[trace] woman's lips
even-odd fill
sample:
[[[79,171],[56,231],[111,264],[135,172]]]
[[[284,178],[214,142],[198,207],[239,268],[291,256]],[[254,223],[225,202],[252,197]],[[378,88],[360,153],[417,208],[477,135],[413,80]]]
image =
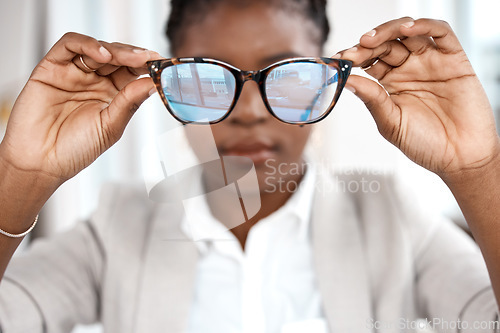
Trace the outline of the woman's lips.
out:
[[[239,144],[231,146],[227,148],[223,149],[222,155],[231,156],[242,156],[250,158],[256,164],[264,164],[267,160],[276,158],[276,150],[272,146],[264,144],[258,143],[254,143],[252,144]]]

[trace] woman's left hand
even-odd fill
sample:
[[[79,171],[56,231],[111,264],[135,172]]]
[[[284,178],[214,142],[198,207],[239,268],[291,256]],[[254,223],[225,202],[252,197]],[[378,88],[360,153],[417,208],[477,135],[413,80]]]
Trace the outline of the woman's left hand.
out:
[[[411,160],[443,177],[447,177],[468,170],[481,168],[496,159],[500,158],[500,141],[496,131],[493,113],[485,92],[455,34],[446,22],[426,19],[414,20],[410,18],[401,18],[381,25],[363,36],[357,46],[341,53],[341,58],[352,60],[355,66],[367,66],[379,60],[365,71],[381,83],[353,74],[348,81],[346,87],[354,92],[366,105],[372,114],[382,135],[406,154]]]

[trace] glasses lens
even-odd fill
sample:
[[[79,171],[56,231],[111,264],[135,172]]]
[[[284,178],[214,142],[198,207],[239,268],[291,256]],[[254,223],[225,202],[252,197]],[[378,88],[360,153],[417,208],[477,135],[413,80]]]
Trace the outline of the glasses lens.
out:
[[[328,110],[334,99],[338,84],[338,70],[334,67],[318,63],[302,62],[296,62],[282,65],[272,70],[268,75],[266,79],[266,95],[268,102],[276,116],[287,122],[306,122],[313,121],[323,116]]]
[[[168,67],[164,69],[161,75],[161,82],[164,94],[167,100],[171,110],[177,117],[186,122],[209,122],[217,120],[223,117],[228,111],[232,103],[235,92],[235,79],[231,72],[223,67],[214,64],[200,63],[193,63],[189,64],[181,64]]]

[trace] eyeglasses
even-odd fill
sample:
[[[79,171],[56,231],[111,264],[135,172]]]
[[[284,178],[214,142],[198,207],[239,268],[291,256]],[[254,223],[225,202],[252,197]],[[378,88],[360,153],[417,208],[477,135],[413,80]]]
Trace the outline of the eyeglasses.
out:
[[[277,62],[259,71],[244,71],[218,60],[206,58],[172,58],[147,62],[149,71],[165,106],[174,118],[183,124],[191,123],[214,124],[227,118],[235,106],[242,91],[244,83],[252,80],[258,83],[259,89],[266,108],[274,117],[285,123],[302,125],[317,122],[325,118],[332,110],[339,98],[352,68],[352,62],[347,60],[326,58],[293,58]]]

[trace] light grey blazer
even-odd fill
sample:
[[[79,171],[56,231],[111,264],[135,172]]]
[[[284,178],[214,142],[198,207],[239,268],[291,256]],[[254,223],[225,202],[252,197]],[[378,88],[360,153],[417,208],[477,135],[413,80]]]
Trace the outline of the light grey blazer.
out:
[[[182,204],[158,204],[149,200],[144,189],[111,185],[102,190],[99,208],[88,222],[81,223],[69,232],[36,242],[30,251],[12,261],[0,286],[0,324],[4,333],[70,332],[74,324],[102,322],[106,333],[144,332],[149,333],[184,332],[187,326],[193,290],[198,253],[194,244],[186,239],[179,226],[183,213]],[[476,245],[451,222],[430,217],[415,207],[414,201],[404,196],[390,178],[381,177],[369,179],[364,176],[364,180],[380,182],[380,191],[367,193],[343,191],[341,186],[327,192],[317,188],[313,202],[311,233],[318,284],[323,298],[323,308],[331,332],[352,333],[373,332],[375,324],[383,332],[400,332],[400,322],[421,317],[454,323],[458,320],[469,322],[496,320],[498,311],[484,262]],[[339,178],[318,174],[317,184],[325,184],[326,180],[337,182],[361,181],[361,178]],[[471,330],[475,332],[489,332],[493,330]]]

